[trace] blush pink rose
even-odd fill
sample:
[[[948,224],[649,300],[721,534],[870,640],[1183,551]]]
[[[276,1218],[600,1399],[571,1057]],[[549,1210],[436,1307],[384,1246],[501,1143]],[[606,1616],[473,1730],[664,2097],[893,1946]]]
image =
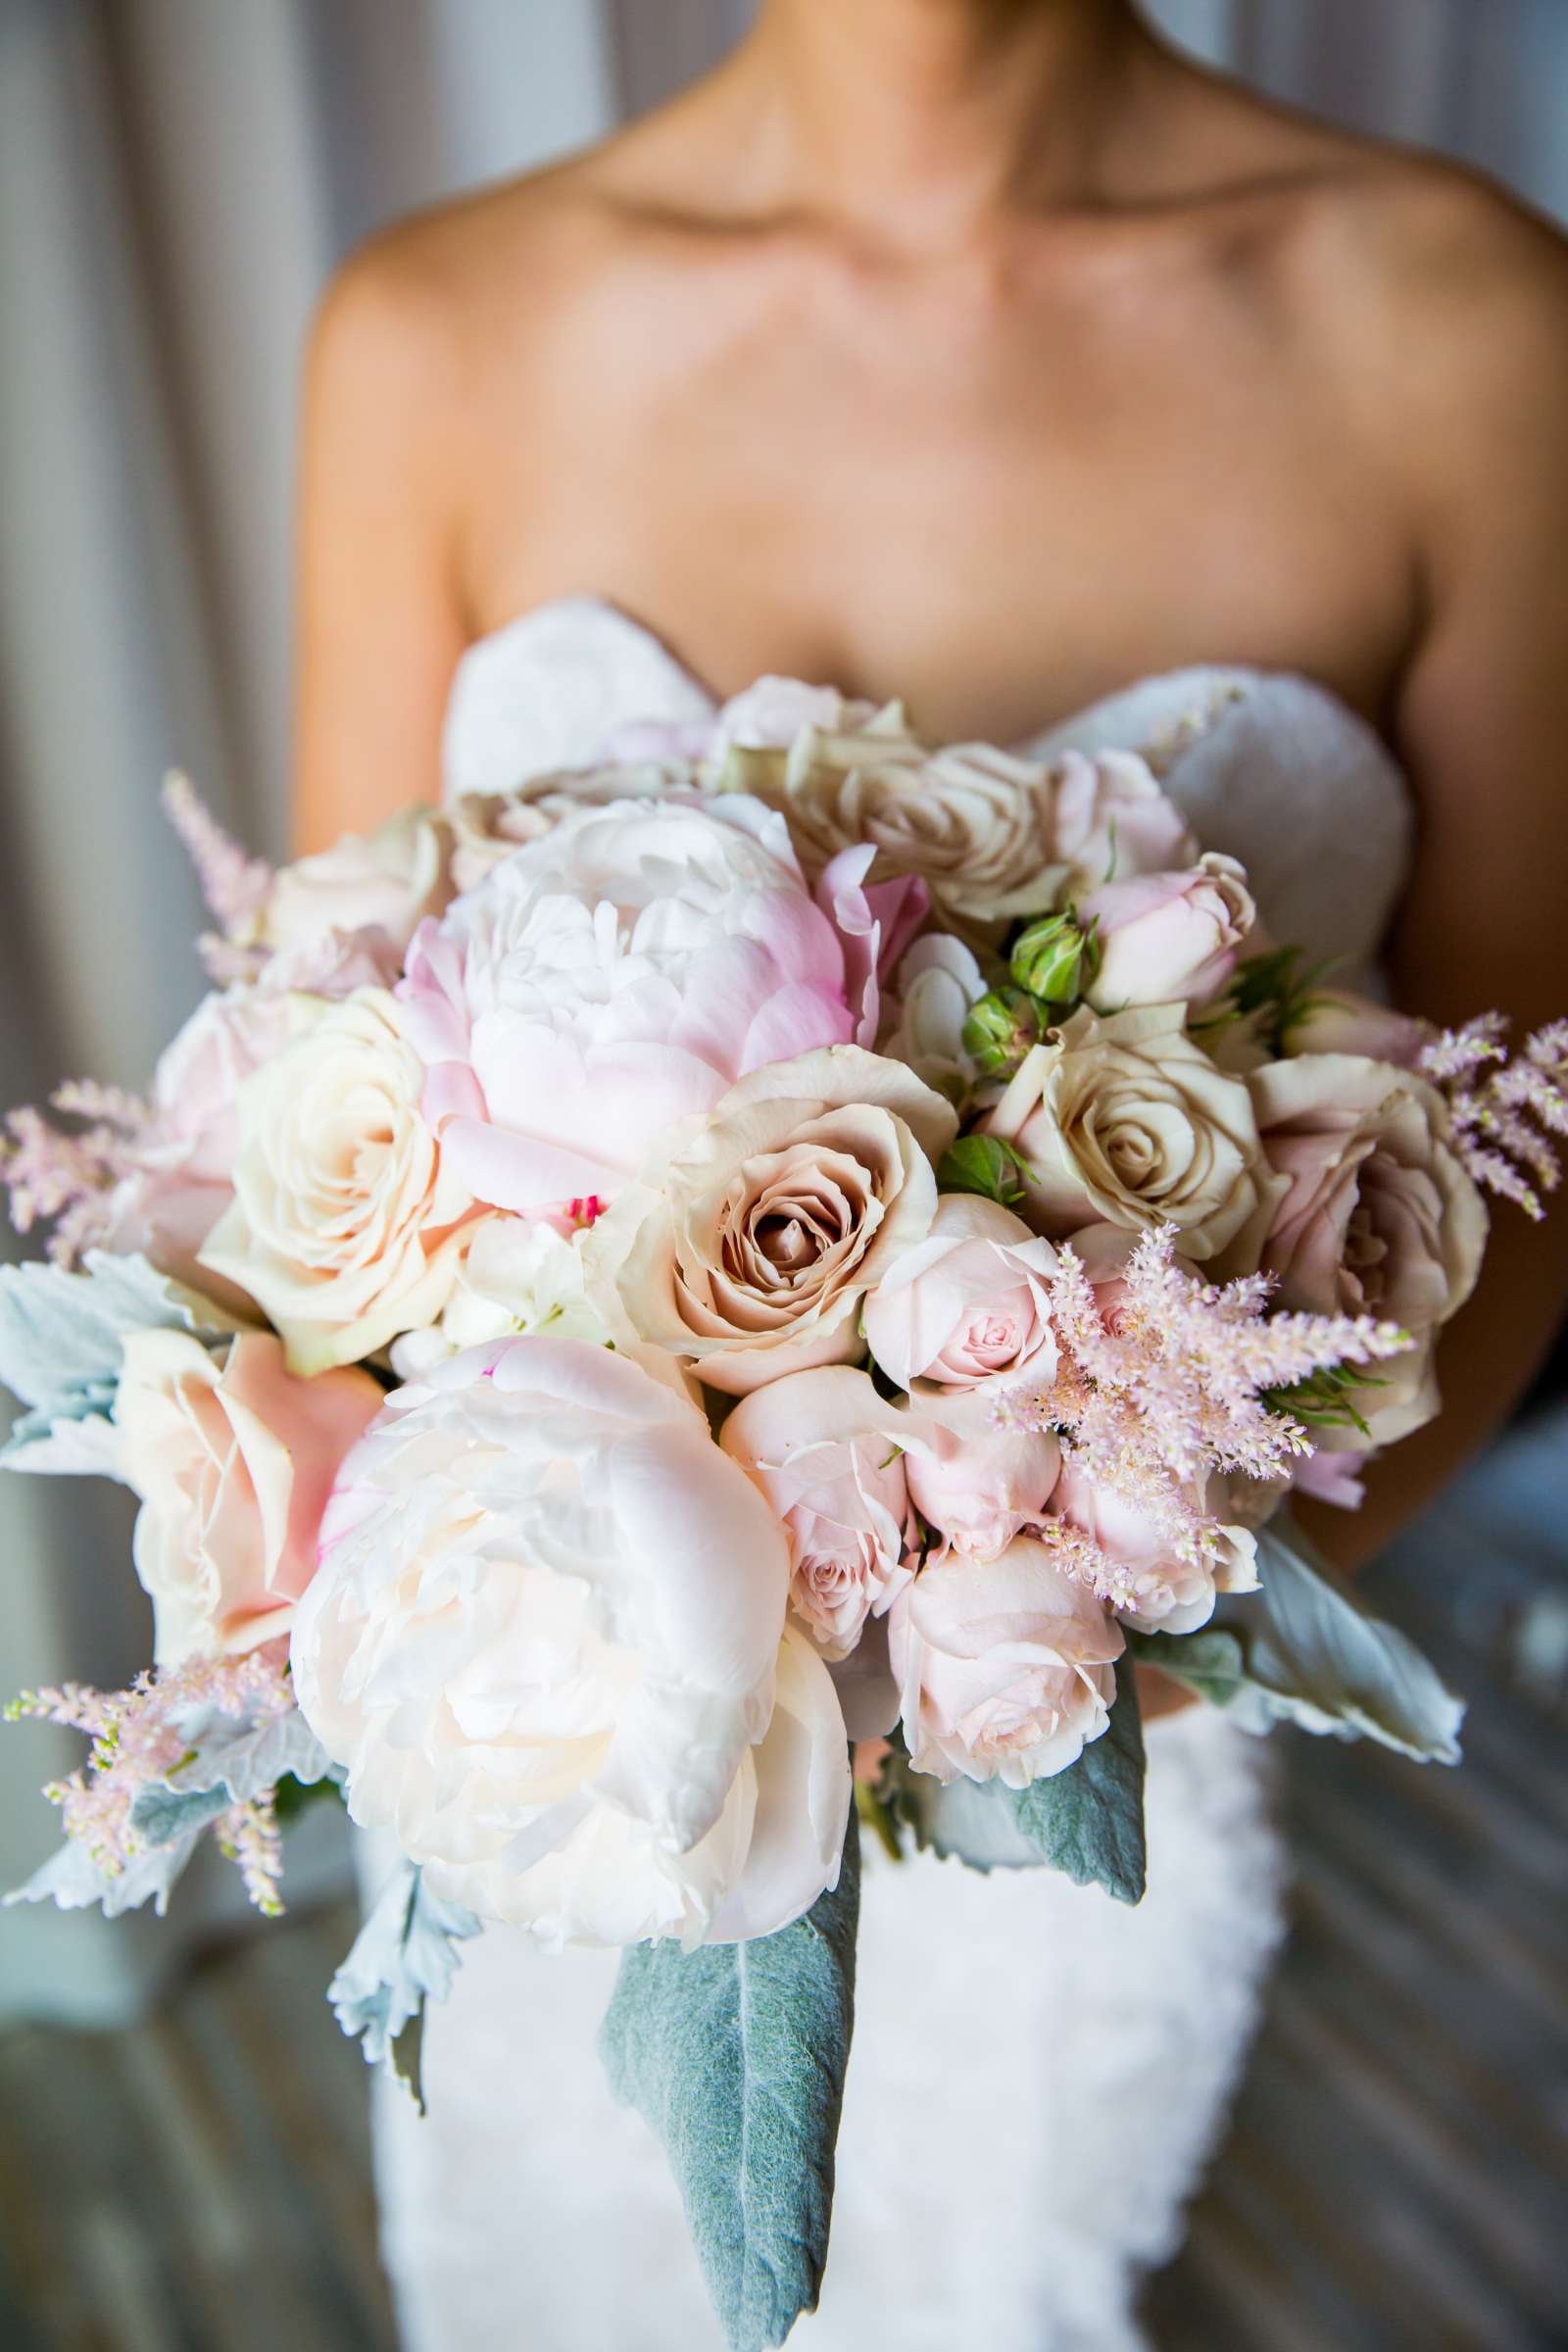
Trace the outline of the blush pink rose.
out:
[[[956,1423],[943,1417],[956,1400],[950,1397],[907,1414],[906,1474],[910,1500],[940,1541],[941,1549],[992,1558],[1001,1552],[1025,1529],[1038,1525],[1047,1513],[1062,1464],[1059,1445],[1049,1433],[996,1426],[969,1414]]]
[[[1338,1054],[1361,1056],[1406,1069],[1411,1068],[1433,1033],[1427,1024],[1387,1005],[1346,990],[1313,988],[1296,1018],[1287,1027],[1281,1039],[1284,1054],[1293,1057],[1305,1054]]]
[[[1247,1592],[1257,1589],[1255,1534],[1239,1524],[1223,1526],[1216,1557],[1208,1562],[1188,1560],[1177,1553],[1169,1538],[1152,1521],[1109,1488],[1098,1487],[1071,1459],[1065,1461],[1052,1503],[1053,1513],[1090,1538],[1120,1570],[1124,1595],[1115,1606],[1119,1619],[1137,1630],[1183,1635],[1196,1631],[1211,1618],[1217,1593]],[[1202,1488],[1193,1496],[1200,1510],[1205,1506]]]
[[[899,1256],[866,1301],[862,1322],[870,1351],[887,1376],[906,1392],[920,1385],[966,1391],[1025,1377],[1048,1384],[1056,1372],[1057,1345],[1050,1319],[1047,1282],[1055,1264],[1055,1251],[1004,1206],[974,1195],[941,1196],[929,1234]]]
[[[1199,846],[1179,808],[1162,790],[1148,763],[1137,754],[1110,750],[1092,757],[1069,750],[1053,770],[1052,849],[1056,862],[1054,903],[1080,903],[1092,892],[1131,876],[1167,872],[1194,864]]]
[[[1109,1012],[1134,1004],[1206,1002],[1226,985],[1257,915],[1242,865],[1232,858],[1210,855],[1190,869],[1131,876],[1102,885],[1078,906],[1078,920],[1086,927],[1092,923],[1100,962],[1084,996],[1097,1009]]]
[[[1439,1405],[1433,1362],[1436,1333],[1462,1305],[1475,1285],[1486,1243],[1489,1220],[1482,1197],[1448,1146],[1447,1110],[1437,1091],[1412,1073],[1357,1055],[1315,1054],[1267,1065],[1250,1077],[1262,1152],[1282,1190],[1261,1241],[1261,1264],[1278,1278],[1280,1303],[1305,1312],[1372,1314],[1409,1330],[1416,1344],[1380,1368],[1379,1382],[1358,1392],[1354,1400],[1378,1444],[1392,1444],[1432,1418]]]
[[[737,1406],[724,1424],[720,1443],[760,1488],[785,1531],[791,1550],[791,1606],[825,1658],[840,1661],[857,1645],[868,1617],[884,1613],[907,1577],[912,1529],[905,1465],[897,1435],[899,1417],[864,1373],[845,1367],[826,1367],[795,1374],[757,1390]]]
[[[1051,1551],[1037,1540],[1022,1535],[992,1560],[953,1556],[928,1564],[896,1602],[889,1618],[890,1658],[902,1694],[902,1722],[912,1765],[944,1781],[999,1779],[1015,1789],[1067,1769],[1107,1727],[1114,1690],[1114,1662],[1125,1648],[1121,1631],[1094,1597],[1060,1572]]]
[[[160,1328],[127,1336],[114,1412],[121,1474],[142,1499],[133,1541],[136,1571],[154,1602],[157,1664],[173,1667],[193,1657],[246,1649],[286,1633],[317,1565],[318,1529],[339,1465],[381,1408],[384,1394],[376,1380],[358,1370],[331,1371],[309,1381],[289,1374],[280,1341],[268,1333],[242,1333],[218,1356],[187,1333]]]
[[[400,994],[411,1039],[426,1066],[425,1109],[450,1165],[479,1200],[533,1215],[573,1199],[612,1199],[659,1134],[713,1105],[745,1073],[851,1036],[843,946],[807,892],[780,818],[738,795],[700,805],[674,800],[584,808],[500,864],[484,884],[416,935]]]

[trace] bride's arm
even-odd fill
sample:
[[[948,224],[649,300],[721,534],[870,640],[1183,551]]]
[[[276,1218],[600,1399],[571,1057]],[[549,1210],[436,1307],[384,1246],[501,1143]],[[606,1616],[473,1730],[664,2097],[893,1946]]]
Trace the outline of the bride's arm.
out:
[[[1568,1011],[1568,260],[1557,238],[1511,214],[1474,246],[1459,236],[1434,302],[1441,310],[1412,433],[1424,514],[1423,631],[1395,713],[1397,741],[1419,794],[1420,833],[1413,879],[1393,947],[1398,1002],[1448,1026],[1493,1007],[1513,1016],[1516,1036]],[[1314,1513],[1314,1529],[1348,1566],[1372,1556],[1505,1419],[1539,1365],[1568,1305],[1568,1190],[1538,1228],[1509,1203],[1494,1202],[1493,1239],[1478,1293],[1446,1333],[1437,1358],[1444,1413],[1374,1465],[1359,1514]]]
[[[371,825],[408,803],[439,797],[439,730],[450,681],[466,636],[453,546],[459,389],[440,289],[393,238],[367,250],[335,279],[317,319],[306,368],[298,542],[296,847],[308,851]]]

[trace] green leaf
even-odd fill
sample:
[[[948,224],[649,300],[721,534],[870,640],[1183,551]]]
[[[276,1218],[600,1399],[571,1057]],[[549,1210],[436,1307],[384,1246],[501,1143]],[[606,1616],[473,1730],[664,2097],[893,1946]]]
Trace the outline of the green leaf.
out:
[[[1246,1680],[1233,1704],[1246,1729],[1264,1730],[1285,1719],[1312,1733],[1348,1740],[1365,1737],[1419,1761],[1457,1762],[1464,1702],[1446,1689],[1431,1663],[1405,1634],[1375,1617],[1294,1524],[1276,1519],[1259,1532],[1257,1561],[1260,1591],[1236,1602],[1230,1623],[1245,1652]]]
[[[1144,1817],[1145,1753],[1136,1683],[1130,1658],[1123,1656],[1116,1668],[1116,1694],[1105,1733],[1086,1746],[1077,1763],[1060,1773],[1009,1793],[1017,1825],[1047,1862],[1082,1886],[1100,1885],[1121,1901],[1136,1905],[1145,1892],[1147,1856]]]
[[[1136,1660],[1158,1668],[1212,1704],[1227,1707],[1238,1697],[1247,1676],[1243,1643],[1234,1632],[1212,1629],[1186,1636],[1128,1632],[1128,1644]]]
[[[942,1157],[936,1170],[938,1185],[943,1191],[974,1194],[1010,1206],[1023,1198],[1024,1189],[1018,1174],[1028,1166],[1012,1145],[995,1137],[975,1134],[958,1139]]]
[[[712,2300],[733,2352],[760,2352],[783,2343],[797,2318],[816,2305],[827,2253],[834,2179],[834,2156],[852,2031],[859,1875],[858,1820],[852,1807],[838,1886],[789,1928],[746,1943],[707,1945],[687,1954],[667,1940],[628,1947],[601,2035],[601,2050],[615,2097],[642,2113],[666,2150]]]

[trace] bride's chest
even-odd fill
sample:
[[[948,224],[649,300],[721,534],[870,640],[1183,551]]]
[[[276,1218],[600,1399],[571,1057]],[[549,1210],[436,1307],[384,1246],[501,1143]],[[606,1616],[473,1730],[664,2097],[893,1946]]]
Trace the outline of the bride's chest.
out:
[[[672,322],[664,345],[618,348],[624,319],[608,318],[591,367],[567,349],[533,383],[527,434],[516,434],[485,464],[465,535],[470,605],[479,631],[549,598],[587,588],[653,615],[693,670],[724,691],[766,669],[827,679],[874,698],[902,692],[935,733],[1011,738],[1138,675],[1215,659],[1314,674],[1368,714],[1383,707],[1410,631],[1410,553],[1399,513],[1322,386],[1265,337],[1176,330],[1159,312],[1143,337],[1132,320],[1053,337],[1036,318],[1005,331],[982,318],[907,336],[798,331],[715,337]]]

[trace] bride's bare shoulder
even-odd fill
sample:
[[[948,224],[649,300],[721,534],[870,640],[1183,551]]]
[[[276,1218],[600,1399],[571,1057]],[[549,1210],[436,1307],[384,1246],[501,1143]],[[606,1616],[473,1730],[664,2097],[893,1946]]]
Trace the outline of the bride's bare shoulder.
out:
[[[566,312],[597,295],[617,261],[632,258],[639,228],[653,234],[663,224],[660,197],[665,174],[644,163],[651,125],[637,124],[559,163],[423,209],[379,231],[351,253],[330,281],[318,308],[314,338],[317,349],[350,346],[372,371],[378,363],[442,365],[460,371],[478,341],[492,370],[513,340],[523,351]],[[657,153],[669,154],[678,103],[659,118]],[[667,220],[678,218],[678,203],[671,199]]]

